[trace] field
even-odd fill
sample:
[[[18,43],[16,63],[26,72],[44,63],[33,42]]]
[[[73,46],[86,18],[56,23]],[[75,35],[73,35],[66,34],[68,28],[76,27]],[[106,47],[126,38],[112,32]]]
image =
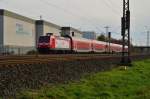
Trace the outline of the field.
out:
[[[68,84],[64,84],[50,85],[46,87],[42,88],[38,90],[29,90],[19,93],[18,98],[21,99],[150,99],[150,60],[146,60],[142,61],[134,62],[132,67],[128,67],[125,71],[124,67],[120,67],[111,71],[97,73],[84,76],[80,81],[72,82],[71,82]]]

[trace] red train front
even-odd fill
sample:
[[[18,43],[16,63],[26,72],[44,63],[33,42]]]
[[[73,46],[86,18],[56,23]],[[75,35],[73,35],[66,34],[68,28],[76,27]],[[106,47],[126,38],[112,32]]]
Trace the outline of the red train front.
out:
[[[38,43],[38,51],[41,53],[50,53],[53,52],[51,53],[58,52],[66,52],[71,50],[71,45],[70,40],[71,39],[62,37],[56,36],[51,35],[49,36],[40,36]]]

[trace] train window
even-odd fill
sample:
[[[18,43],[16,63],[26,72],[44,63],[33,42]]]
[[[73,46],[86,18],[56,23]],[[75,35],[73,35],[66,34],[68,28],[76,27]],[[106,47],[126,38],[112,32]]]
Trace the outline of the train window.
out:
[[[48,43],[50,39],[50,37],[48,36],[42,36],[39,38],[39,42],[43,42]]]

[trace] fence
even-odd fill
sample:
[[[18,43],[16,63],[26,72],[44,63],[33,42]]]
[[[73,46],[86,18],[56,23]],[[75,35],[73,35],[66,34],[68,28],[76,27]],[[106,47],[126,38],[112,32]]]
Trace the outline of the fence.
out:
[[[150,54],[150,47],[144,46],[134,46],[136,47],[132,47],[132,52],[135,53],[146,54]]]
[[[32,54],[33,52],[33,54],[37,52],[36,47],[30,47],[16,46],[0,46],[0,55],[19,55]]]

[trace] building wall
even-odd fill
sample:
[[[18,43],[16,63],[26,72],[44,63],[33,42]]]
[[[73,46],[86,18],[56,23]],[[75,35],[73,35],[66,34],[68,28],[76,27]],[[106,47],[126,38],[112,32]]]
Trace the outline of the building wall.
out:
[[[42,35],[46,35],[46,33],[53,33],[53,35],[60,36],[60,34],[61,30],[55,27],[45,24],[44,25],[44,30],[43,28],[44,32],[43,30],[44,34]]]
[[[82,33],[77,31],[71,30],[70,33],[71,35],[73,31],[74,33],[74,37],[77,37],[82,38]]]
[[[25,46],[23,47],[35,46],[35,24],[31,22],[24,21],[13,17],[5,16],[4,17],[4,45],[11,46]]]
[[[83,34],[83,38],[89,39],[96,40],[96,33],[94,32],[84,32]]]
[[[67,36],[65,35],[73,36],[70,34],[70,30],[63,30],[62,28],[61,35],[63,36]]]
[[[62,36],[68,35],[72,37],[82,38],[82,34],[84,34],[82,32],[76,29],[69,27],[62,27]],[[73,34],[75,35],[72,35]]]
[[[43,23],[41,23],[37,21],[36,22],[36,44],[37,46],[39,37],[43,35],[43,30],[44,32],[43,27]]]
[[[0,15],[0,47],[3,46],[3,17],[4,16]]]

